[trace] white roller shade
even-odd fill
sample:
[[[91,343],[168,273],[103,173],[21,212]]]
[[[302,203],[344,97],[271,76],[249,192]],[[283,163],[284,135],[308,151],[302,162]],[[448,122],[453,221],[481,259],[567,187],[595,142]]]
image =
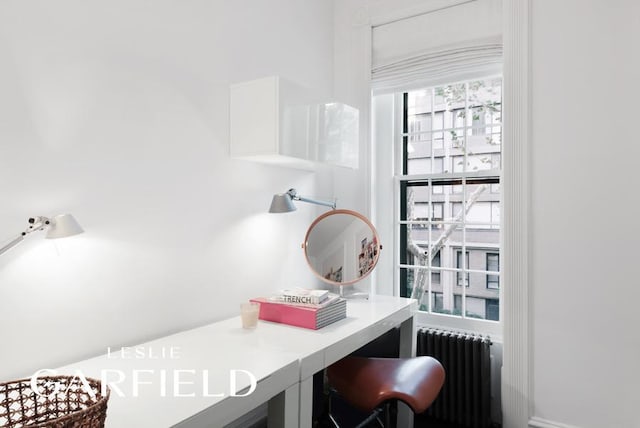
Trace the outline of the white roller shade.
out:
[[[372,32],[372,82],[374,93],[393,92],[471,78],[480,74],[500,73],[502,68],[501,7],[501,0],[476,0],[373,27]]]

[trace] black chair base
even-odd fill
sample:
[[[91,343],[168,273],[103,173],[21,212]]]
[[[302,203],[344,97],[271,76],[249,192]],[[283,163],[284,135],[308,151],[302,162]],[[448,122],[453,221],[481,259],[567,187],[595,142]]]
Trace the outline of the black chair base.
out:
[[[386,402],[382,406],[377,408],[363,420],[357,424],[354,428],[370,428],[374,427],[381,428],[395,428],[395,423],[394,418],[396,415],[394,403]],[[331,389],[325,398],[325,407],[323,412],[318,420],[314,425],[314,428],[342,428],[332,411],[332,399],[340,398],[336,391]]]

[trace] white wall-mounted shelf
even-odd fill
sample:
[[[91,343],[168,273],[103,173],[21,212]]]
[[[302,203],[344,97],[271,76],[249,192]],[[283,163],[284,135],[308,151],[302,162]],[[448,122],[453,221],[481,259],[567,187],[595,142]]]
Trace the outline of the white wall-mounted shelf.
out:
[[[287,80],[276,76],[264,78],[232,85],[230,92],[230,153],[231,157],[309,170],[313,170],[318,163],[354,168],[358,168],[359,126],[359,111],[353,107],[338,102],[323,102],[310,91]]]

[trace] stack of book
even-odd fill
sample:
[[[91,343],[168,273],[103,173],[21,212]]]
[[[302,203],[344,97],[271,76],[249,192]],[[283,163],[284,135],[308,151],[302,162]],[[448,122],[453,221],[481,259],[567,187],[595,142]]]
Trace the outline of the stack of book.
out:
[[[326,290],[295,289],[297,290],[284,290],[270,298],[255,298],[250,301],[260,303],[259,319],[263,320],[287,324],[316,330],[347,317],[346,316],[346,300]]]

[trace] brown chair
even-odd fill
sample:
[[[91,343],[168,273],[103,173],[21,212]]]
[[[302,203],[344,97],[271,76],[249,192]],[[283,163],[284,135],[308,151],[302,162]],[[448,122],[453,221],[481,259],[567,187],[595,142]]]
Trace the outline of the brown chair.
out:
[[[407,404],[414,413],[423,413],[437,397],[444,383],[445,373],[441,364],[434,358],[425,356],[410,358],[368,358],[351,356],[343,359],[330,366],[327,371],[327,375],[330,389],[339,395],[350,405],[371,415],[356,427],[363,427],[375,420],[382,425],[379,415],[386,412],[386,424],[389,425],[390,419],[389,405],[395,401],[401,401]],[[330,420],[337,428],[338,424],[330,413]]]

